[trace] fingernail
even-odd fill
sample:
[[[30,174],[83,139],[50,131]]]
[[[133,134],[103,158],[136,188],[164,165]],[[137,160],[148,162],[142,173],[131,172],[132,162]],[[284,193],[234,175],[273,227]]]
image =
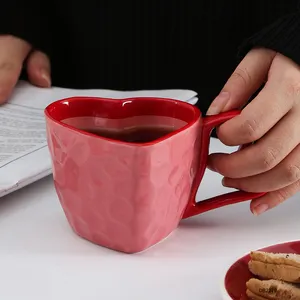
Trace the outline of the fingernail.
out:
[[[41,73],[41,79],[42,77],[44,81],[46,86],[49,87],[51,86],[51,79],[48,73],[48,72],[43,69],[42,68],[40,75]]]
[[[215,115],[221,113],[224,108],[228,102],[230,98],[230,96],[229,92],[221,92],[214,100],[211,104],[206,114],[207,115]]]
[[[266,204],[260,204],[253,209],[253,214],[257,216],[265,212],[269,209],[269,206]]]

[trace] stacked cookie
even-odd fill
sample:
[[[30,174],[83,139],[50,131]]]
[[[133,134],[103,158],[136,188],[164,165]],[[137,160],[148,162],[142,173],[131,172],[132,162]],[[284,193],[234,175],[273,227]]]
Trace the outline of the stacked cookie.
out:
[[[251,259],[248,264],[249,270],[260,279],[252,278],[246,283],[247,289],[246,293],[249,298],[255,300],[300,300],[300,288],[296,285],[300,283],[300,255],[295,254],[271,253],[256,251],[250,253]]]

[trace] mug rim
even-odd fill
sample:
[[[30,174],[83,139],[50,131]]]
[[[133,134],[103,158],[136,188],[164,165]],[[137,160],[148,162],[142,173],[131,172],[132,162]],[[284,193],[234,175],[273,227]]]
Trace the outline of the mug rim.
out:
[[[74,131],[79,134],[94,138],[96,137],[103,140],[129,146],[142,147],[149,146],[160,143],[181,132],[182,132],[191,127],[202,118],[202,114],[199,108],[186,102],[179,100],[170,98],[158,97],[148,97],[142,96],[123,98],[111,98],[91,96],[74,96],[60,99],[53,102],[46,106],[44,110],[44,115],[46,116],[46,120],[50,120],[58,125],[70,130]],[[82,130],[67,124],[60,121],[51,116],[50,110],[54,108],[63,102],[87,101],[86,100],[113,102],[120,101],[118,102],[134,101],[138,101],[149,100],[154,101],[175,102],[176,104],[194,111],[195,115],[194,119],[182,127],[167,134],[159,138],[149,142],[141,143],[136,143],[123,141],[100,136],[96,136],[95,134]]]

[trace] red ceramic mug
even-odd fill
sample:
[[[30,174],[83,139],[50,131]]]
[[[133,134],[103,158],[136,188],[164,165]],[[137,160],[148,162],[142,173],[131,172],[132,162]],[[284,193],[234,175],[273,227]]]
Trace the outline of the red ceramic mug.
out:
[[[195,197],[206,168],[209,148],[210,134],[213,128],[236,116],[240,112],[234,111],[203,118],[197,107],[177,100],[156,98],[109,99],[85,97],[75,97],[57,101],[49,105],[45,110],[47,129],[47,138],[52,160],[54,182],[57,193],[69,224],[78,235],[92,242],[105,247],[127,253],[134,253],[142,251],[164,239],[177,227],[181,219],[196,215],[215,208],[256,198],[262,195],[238,191],[195,203]],[[143,128],[169,128],[169,133],[154,140],[142,143],[135,143],[98,136],[87,131],[97,129],[107,129],[121,132],[129,128]]]

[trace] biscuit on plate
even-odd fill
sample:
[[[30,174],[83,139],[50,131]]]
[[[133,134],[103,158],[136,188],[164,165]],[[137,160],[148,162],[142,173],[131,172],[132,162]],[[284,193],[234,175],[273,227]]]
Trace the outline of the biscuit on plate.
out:
[[[292,284],[277,280],[260,280],[255,278],[251,278],[246,284],[247,289],[246,293],[249,299],[256,300],[300,300],[300,289]]]
[[[275,279],[284,281],[292,283],[300,283],[300,255],[294,254],[274,253],[270,253],[259,251],[252,251],[250,254],[251,259],[248,264],[249,269],[251,273],[263,279]]]

